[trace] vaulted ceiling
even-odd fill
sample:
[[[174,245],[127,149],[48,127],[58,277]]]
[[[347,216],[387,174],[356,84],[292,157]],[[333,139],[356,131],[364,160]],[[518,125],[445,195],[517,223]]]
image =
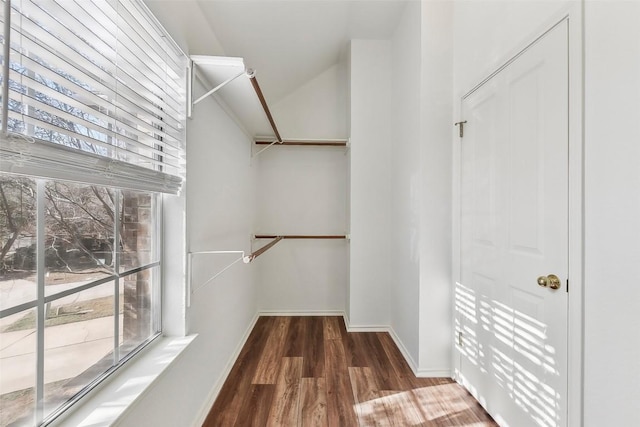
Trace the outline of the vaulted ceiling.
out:
[[[406,4],[406,0],[146,0],[151,9],[170,31],[182,33],[191,54],[220,54],[243,57],[247,66],[256,69],[261,86],[270,103],[275,103],[337,62],[348,46],[348,41],[355,38],[379,39],[389,38],[395,29],[403,8]]]

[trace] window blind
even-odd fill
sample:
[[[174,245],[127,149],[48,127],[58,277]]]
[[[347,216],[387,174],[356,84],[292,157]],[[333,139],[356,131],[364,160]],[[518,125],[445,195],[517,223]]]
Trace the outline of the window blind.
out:
[[[137,188],[155,191],[178,193],[185,174],[185,137],[187,58],[171,39],[140,0],[11,0],[11,17],[1,16],[3,25],[10,24],[10,54],[8,78],[9,97],[1,102],[8,114],[6,130],[0,150],[0,170],[16,173],[26,172],[61,179],[76,179],[85,175],[118,187]],[[51,159],[64,160],[57,171]]]

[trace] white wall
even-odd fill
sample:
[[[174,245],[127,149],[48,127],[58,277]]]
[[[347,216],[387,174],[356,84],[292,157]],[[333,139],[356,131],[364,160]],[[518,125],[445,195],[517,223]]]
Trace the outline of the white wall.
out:
[[[296,234],[343,235],[348,232],[347,205],[349,184],[347,179],[348,157],[344,148],[313,147],[273,147],[253,159],[256,170],[256,234]],[[345,310],[348,285],[348,242],[344,240],[284,240],[255,261],[257,269],[258,308],[260,312],[306,312],[341,313]],[[321,73],[274,105],[270,107],[281,134],[284,139],[344,139],[348,137],[346,126],[347,118],[346,74],[342,64],[336,64]],[[254,241],[254,249],[263,246],[268,240]]]
[[[350,169],[350,223],[351,231],[350,260],[349,321],[351,327],[390,325],[389,299],[390,265],[391,212],[390,208],[391,192],[390,162],[393,145],[390,120],[391,112],[391,42],[387,40],[352,40],[350,47],[350,130],[351,134]]]
[[[392,80],[391,85],[391,113],[392,151],[390,171],[391,177],[390,280],[390,304],[391,326],[412,366],[420,376],[449,376],[451,372],[451,277],[452,127],[452,2],[437,2],[409,2],[405,8],[391,41]]]
[[[143,0],[154,15],[171,35],[184,51],[191,55],[224,55],[224,51],[215,34],[211,29],[204,15],[198,2],[190,0]]]
[[[256,234],[298,234],[343,235],[347,233],[347,157],[344,148],[328,147],[273,147],[261,154],[255,162],[257,173],[255,183],[257,204],[256,209]],[[345,308],[345,297],[348,284],[347,262],[348,242],[344,240],[284,240],[256,259],[258,298],[258,307],[261,312],[342,312]],[[254,243],[254,250],[266,244],[270,240],[259,240]]]
[[[556,0],[552,1],[528,0],[484,0],[480,1],[454,1],[454,82],[455,108],[459,108],[459,98],[498,68],[502,63],[520,50],[544,29],[550,28],[552,21],[559,21],[567,8],[572,1]]]
[[[637,125],[640,112],[640,3],[615,1],[599,2],[586,1],[585,10],[585,189],[585,281],[584,286],[585,340],[584,427],[593,427],[607,425],[624,426],[639,425],[640,419],[637,407],[640,400],[640,291],[640,176],[640,129]]]
[[[422,1],[421,20],[421,58],[422,82],[420,115],[421,123],[420,161],[421,165],[420,188],[420,291],[419,350],[418,373],[422,376],[447,376],[451,374],[451,344],[452,336],[451,287],[453,282],[451,261],[452,245],[452,164],[454,120],[452,104],[453,64],[453,4],[448,1]]]
[[[254,266],[239,263],[194,294],[190,308],[187,312],[188,332],[200,334],[197,339],[144,397],[131,409],[120,425],[127,426],[153,425],[170,427],[191,425],[211,404],[210,395],[214,388],[221,385],[227,364],[238,348],[257,311],[253,270]],[[197,106],[187,128],[187,217],[189,250],[249,250],[254,218],[254,173],[250,166],[250,142],[214,101],[210,98]],[[201,255],[193,261],[193,284],[198,286],[234,259],[236,255]]]
[[[271,107],[270,108],[283,138],[288,139],[302,138],[307,139],[344,139],[348,138],[347,123],[347,97],[346,76],[343,67],[339,64],[335,64],[318,75]]]
[[[421,72],[421,2],[410,2],[405,8],[391,41],[391,54],[390,58],[392,66],[391,93],[391,138],[387,143],[391,148],[391,188],[390,259],[391,263],[390,304],[391,326],[412,360],[412,365],[416,367],[419,353],[418,332],[419,323],[420,253],[420,226],[422,190],[420,149],[423,143],[420,126],[421,114],[420,102]]]

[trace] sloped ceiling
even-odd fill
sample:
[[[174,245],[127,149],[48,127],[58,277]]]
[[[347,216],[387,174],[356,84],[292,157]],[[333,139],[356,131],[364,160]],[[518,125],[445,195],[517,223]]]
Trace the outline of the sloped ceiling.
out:
[[[269,103],[275,103],[337,62],[348,46],[348,41],[355,38],[386,39],[393,33],[406,2],[402,0],[146,0],[161,21],[174,21],[173,17],[182,16],[183,34],[200,34],[205,37],[213,32],[225,55],[243,57],[247,66],[256,69],[259,82]],[[189,49],[191,54],[212,54],[202,51],[203,41],[191,37]],[[188,20],[188,14],[203,14]],[[176,26],[175,22],[168,22],[165,26]],[[187,19],[183,19],[188,9]],[[209,28],[204,28],[205,21]]]

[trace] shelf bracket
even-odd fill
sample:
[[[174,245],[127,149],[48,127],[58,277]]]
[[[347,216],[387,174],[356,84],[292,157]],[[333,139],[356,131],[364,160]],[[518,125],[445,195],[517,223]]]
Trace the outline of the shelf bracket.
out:
[[[209,91],[194,101],[192,105],[196,106],[195,105],[200,102],[204,99],[213,94],[222,88],[236,79],[243,75],[249,75],[249,71],[253,72],[252,70],[246,71],[248,70],[243,70],[243,71],[231,77]]]

